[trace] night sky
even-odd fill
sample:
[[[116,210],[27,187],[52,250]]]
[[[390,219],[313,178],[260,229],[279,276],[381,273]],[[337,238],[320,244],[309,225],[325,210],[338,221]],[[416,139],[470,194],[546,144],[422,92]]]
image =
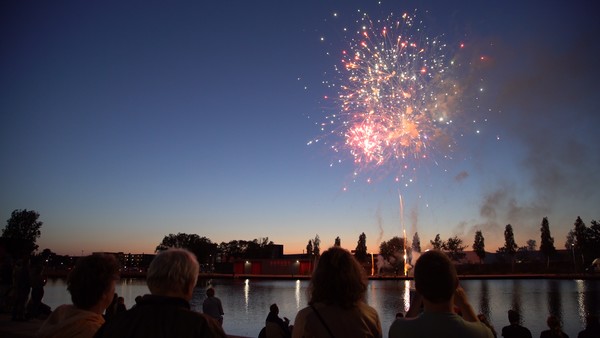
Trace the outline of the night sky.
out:
[[[483,230],[487,252],[503,246],[505,224],[512,224],[519,247],[532,238],[539,244],[541,218],[548,217],[556,248],[563,249],[566,235],[579,215],[587,225],[600,218],[600,152],[599,131],[600,24],[591,1],[480,2],[474,1],[251,1],[160,1],[4,1],[0,6],[0,216],[8,220],[13,209],[34,209],[44,223],[38,245],[58,253],[79,255],[95,251],[152,252],[166,234],[182,232],[203,235],[215,242],[266,237],[285,246],[285,253],[300,253],[317,233],[324,248],[331,246],[338,235],[344,248],[354,249],[361,231],[367,235],[368,251],[378,251],[379,243],[406,232],[409,239],[418,231],[424,250],[438,232],[443,239],[458,235],[470,249],[476,230]],[[448,136],[454,149],[427,148],[427,160],[408,159],[409,176],[400,162],[389,162],[378,168],[360,168],[344,145],[343,137],[320,129],[320,122],[340,111],[339,88],[348,83],[342,65],[342,52],[349,49],[361,15],[366,12],[372,20],[414,12],[422,23],[416,37],[436,37],[465,57],[463,71],[452,78],[463,90],[453,113],[456,124]],[[332,151],[331,144],[339,144],[339,152]]]

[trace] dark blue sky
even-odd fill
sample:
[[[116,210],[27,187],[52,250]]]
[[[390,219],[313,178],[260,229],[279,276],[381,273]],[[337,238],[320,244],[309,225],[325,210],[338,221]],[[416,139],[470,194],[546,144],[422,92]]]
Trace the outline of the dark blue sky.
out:
[[[353,250],[361,231],[367,234],[369,251],[406,228],[410,239],[417,230],[424,245],[438,233],[444,238],[457,235],[471,246],[474,230],[483,230],[489,252],[501,245],[504,225],[512,223],[519,246],[531,238],[538,240],[541,218],[547,216],[559,249],[578,215],[587,223],[600,218],[598,126],[599,26],[589,2],[544,1],[504,3],[428,1],[301,1],[77,2],[5,1],[0,6],[0,151],[4,160],[0,180],[0,209],[7,219],[12,210],[24,208],[38,210],[44,223],[39,247],[70,254],[93,251],[150,252],[168,233],[196,233],[217,242],[264,237],[286,246],[286,252],[300,252],[317,233],[326,248],[340,235],[343,246]],[[354,182],[351,155],[340,154],[348,160],[329,167],[335,156],[324,144],[306,145],[321,134],[316,126],[336,105],[322,98],[336,93],[321,82],[336,80],[341,51],[348,48],[348,35],[342,28],[354,26],[359,8],[375,20],[393,13],[416,12],[424,24],[423,36],[439,36],[450,45],[464,43],[470,54],[485,56],[485,67],[471,67],[483,89],[475,103],[466,99],[459,120],[487,120],[478,134],[456,135],[457,150],[452,160],[419,166],[415,182],[407,186],[394,183],[392,176],[380,176],[371,184],[362,176]],[[399,193],[403,198],[403,210],[399,206]]]

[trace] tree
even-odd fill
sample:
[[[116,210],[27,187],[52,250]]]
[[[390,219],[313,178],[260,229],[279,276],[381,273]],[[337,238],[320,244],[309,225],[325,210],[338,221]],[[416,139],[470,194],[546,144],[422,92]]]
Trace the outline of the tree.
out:
[[[574,248],[581,258],[581,262],[582,266],[585,266],[586,262],[594,258],[591,258],[591,253],[590,242],[588,238],[590,234],[590,231],[580,217],[578,216],[574,224],[573,234],[574,236]]]
[[[396,236],[386,242],[387,241],[383,241],[380,245],[380,254],[394,269],[397,274],[399,270],[404,271],[404,259],[403,255],[404,249],[404,240],[401,238]]]
[[[340,247],[341,245],[341,240],[339,236],[337,237],[336,238],[334,244],[334,246]]]
[[[320,257],[320,239],[318,234],[317,234],[314,239],[313,242],[313,253],[316,258]]]
[[[313,245],[312,240],[313,239],[309,240],[307,245],[306,248],[306,252],[308,256],[308,257],[312,257],[313,253]]]
[[[481,264],[484,260],[486,255],[485,248],[485,240],[482,234],[482,231],[478,230],[475,234],[474,242],[472,247],[474,251],[479,258]]]
[[[590,243],[592,257],[600,257],[600,222],[596,221],[597,220],[592,220],[591,223],[589,230],[589,234],[588,239]]]
[[[7,221],[6,225],[2,232],[2,237],[5,238],[15,240],[19,242],[21,253],[29,255],[38,249],[36,241],[41,235],[40,229],[43,224],[44,223],[38,220],[40,215],[36,211],[24,209],[16,209],[11,213],[11,217]]]
[[[541,230],[541,239],[540,250],[545,259],[547,269],[549,266],[550,257],[551,257],[555,254],[556,250],[554,244],[554,239],[551,234],[549,227],[549,222],[547,216],[542,219],[541,227],[540,232]]]
[[[433,249],[437,250],[441,250],[444,244],[440,237],[440,234],[437,234],[434,240],[430,241],[430,242],[433,247]]]
[[[210,263],[210,257],[216,255],[218,246],[216,243],[212,243],[210,239],[194,234],[178,233],[178,235],[170,234],[164,237],[162,241],[156,248],[156,252],[162,251],[171,248],[181,248],[189,250],[196,255],[196,257],[200,263]]]
[[[359,262],[363,262],[367,259],[367,255],[366,236],[364,232],[359,235],[359,237],[356,248],[354,253],[355,257]]]
[[[508,224],[505,228],[504,234],[505,240],[505,245],[497,250],[497,254],[498,253],[508,256],[514,265],[514,257],[517,251],[518,246],[515,242],[513,230],[512,225]]]
[[[463,250],[467,247],[462,245],[462,240],[456,236],[450,238],[444,243],[442,245],[443,250],[446,251],[450,258],[455,261],[459,261],[466,256]]]
[[[417,231],[414,235],[413,237],[412,246],[411,246],[413,251],[416,252],[420,253],[421,252],[420,239]]]

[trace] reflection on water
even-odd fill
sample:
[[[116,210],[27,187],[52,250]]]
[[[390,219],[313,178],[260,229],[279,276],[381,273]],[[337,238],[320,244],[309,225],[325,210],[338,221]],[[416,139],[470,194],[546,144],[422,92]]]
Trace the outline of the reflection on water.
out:
[[[507,310],[516,309],[521,312],[523,324],[531,330],[534,337],[539,336],[540,332],[546,329],[545,321],[549,314],[555,314],[562,318],[565,332],[572,337],[576,337],[578,332],[585,326],[585,316],[590,313],[598,313],[600,305],[600,281],[566,280],[465,280],[460,282],[476,312],[485,314],[498,332],[508,323]],[[208,286],[213,286],[224,307],[225,314],[224,328],[228,334],[252,337],[257,336],[268,313],[270,304],[277,303],[280,309],[280,315],[287,317],[293,322],[297,312],[308,304],[307,291],[309,282],[305,280],[286,281],[282,280],[251,280],[225,279],[204,281],[195,289],[191,305],[194,310],[201,311],[201,304],[206,297],[205,291]],[[368,303],[378,311],[385,336],[397,312],[405,312],[409,309],[411,295],[414,285],[412,281],[374,280],[369,282],[366,299]],[[50,280],[45,289],[44,302],[54,308],[58,305],[71,302],[63,280]],[[124,297],[128,308],[132,306],[137,295],[149,293],[144,280],[122,279],[116,291]]]

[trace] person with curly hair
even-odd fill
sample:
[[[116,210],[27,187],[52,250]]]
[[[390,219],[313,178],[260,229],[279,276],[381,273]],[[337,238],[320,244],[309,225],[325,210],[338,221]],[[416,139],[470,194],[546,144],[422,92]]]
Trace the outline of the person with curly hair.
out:
[[[382,337],[382,330],[379,316],[375,309],[368,305],[365,300],[365,296],[368,283],[365,271],[350,252],[340,247],[331,247],[322,254],[313,273],[308,289],[309,297],[308,307],[300,310],[296,316],[292,333],[292,338],[313,337],[343,337],[347,338]]]
[[[102,314],[112,301],[116,282],[119,278],[119,265],[114,255],[102,254],[94,254],[79,259],[67,278],[67,289],[71,295],[72,304],[61,305],[54,310],[38,330],[36,337],[45,338],[63,337],[84,338],[93,337],[97,330],[104,324],[105,320]]]

